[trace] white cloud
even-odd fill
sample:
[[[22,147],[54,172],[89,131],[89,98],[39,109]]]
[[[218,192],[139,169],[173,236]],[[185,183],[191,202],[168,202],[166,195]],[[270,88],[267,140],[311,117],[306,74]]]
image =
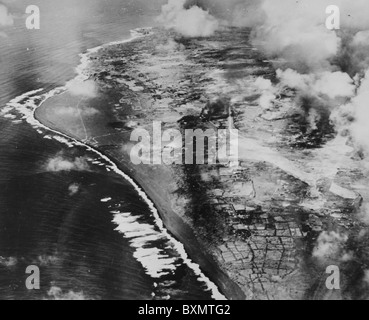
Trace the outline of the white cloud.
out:
[[[343,248],[348,239],[347,235],[337,233],[336,231],[328,232],[325,231],[320,234],[315,247],[313,251],[313,257],[314,257],[322,261],[338,259],[340,254],[342,253],[344,258],[346,253],[343,253]]]
[[[340,132],[347,134],[349,132],[356,146],[362,150],[367,155],[369,155],[369,141],[367,137],[369,136],[369,128],[368,124],[369,114],[369,107],[368,103],[369,99],[369,69],[361,80],[357,89],[356,96],[348,103],[341,106],[333,112],[332,118]],[[368,215],[363,210],[364,216]]]
[[[52,158],[48,160],[44,167],[46,171],[51,172],[72,171],[89,171],[90,169],[89,165],[87,161],[87,158],[83,157],[77,157],[72,160],[68,159],[67,158],[62,155],[64,154],[59,153],[59,154]]]
[[[259,77],[254,81],[254,86],[261,92],[261,96],[259,100],[259,102],[260,106],[264,109],[268,109],[272,106],[272,102],[276,99],[276,95],[279,89],[275,87],[269,79],[265,79],[261,77]]]
[[[323,72],[315,74],[301,74],[294,70],[288,69],[284,71],[279,69],[277,71],[277,75],[282,84],[287,86],[310,94],[321,95],[326,95],[328,98],[333,99],[341,97],[353,97],[355,94],[356,87],[352,78],[348,74],[341,72]]]
[[[93,80],[92,82],[91,80],[85,81],[81,81],[77,79],[71,80],[73,81],[68,82],[66,86],[70,94],[74,96],[81,96],[89,98],[93,98],[96,97],[97,93],[97,89],[96,85]]]
[[[369,97],[369,50],[369,0],[337,0],[333,3],[329,0],[226,0],[169,0],[167,5],[163,7],[161,19],[164,24],[187,36],[210,35],[224,23],[223,19],[228,19],[227,24],[252,27],[251,41],[255,45],[281,69],[278,74],[281,84],[295,89],[305,96],[318,96],[321,108],[328,108],[333,113],[332,118],[338,132],[349,133],[357,147],[364,149],[369,156],[369,128],[367,124],[369,117],[368,105]],[[341,31],[328,30],[326,26],[327,15],[326,8],[333,4],[340,8]],[[270,85],[261,96],[260,105],[264,108],[269,108],[276,94]],[[313,122],[316,115],[312,114],[311,118]],[[202,7],[191,6],[193,3]]]
[[[172,29],[186,37],[205,37],[210,36],[218,29],[220,25],[217,19],[215,18],[206,11],[197,6],[193,6],[188,9],[185,8],[186,0],[169,0],[168,5],[163,6],[161,15],[158,20],[166,27]]]

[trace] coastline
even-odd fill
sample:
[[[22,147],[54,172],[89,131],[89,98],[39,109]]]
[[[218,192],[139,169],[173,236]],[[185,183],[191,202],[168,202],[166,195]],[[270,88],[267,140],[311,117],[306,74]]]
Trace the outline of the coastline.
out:
[[[218,59],[225,34],[216,35],[213,40],[218,42],[216,46],[198,40],[186,41],[182,39],[170,40],[174,36],[153,35],[102,46],[82,54],[77,78],[82,81],[93,80],[98,86],[101,97],[81,100],[69,94],[65,88],[56,89],[43,100],[26,101],[27,95],[10,105],[26,104],[24,114],[32,125],[32,115],[49,130],[71,138],[107,158],[144,191],[149,203],[154,203],[167,230],[183,245],[190,256],[229,299],[302,299],[307,296],[325,295],[325,287],[315,286],[321,279],[322,267],[311,254],[319,235],[326,230],[346,230],[351,224],[352,214],[357,208],[360,198],[351,191],[340,197],[327,189],[316,194],[311,191],[322,173],[315,173],[315,162],[319,163],[319,151],[306,152],[302,159],[296,160],[298,154],[288,145],[282,143],[283,139],[288,141],[290,137],[284,128],[290,124],[290,116],[296,111],[290,98],[276,102],[275,108],[260,113],[258,102],[259,94],[252,84],[257,76],[272,77],[273,71],[247,44],[247,31],[238,30],[236,35],[240,37],[236,54],[245,60],[242,73]],[[224,166],[134,166],[130,161],[128,149],[122,147],[129,144],[129,133],[136,125],[148,129],[152,121],[162,121],[169,128],[180,128],[180,118],[188,117],[196,125],[221,127],[226,120],[212,120],[207,123],[195,122],[210,100],[221,93],[232,98],[233,119],[241,133],[242,145],[239,164],[235,168]],[[78,113],[61,116],[59,112],[67,103]],[[234,84],[228,72],[243,80],[241,88]],[[350,179],[353,169],[343,173],[342,179]],[[280,145],[275,140],[275,131],[280,132]],[[85,110],[93,112],[94,116],[83,115]],[[334,183],[343,183],[338,176]],[[235,39],[225,44],[231,47]],[[313,170],[305,172],[306,165]],[[230,61],[235,56],[231,50]],[[330,151],[324,147],[322,153]]]
[[[154,180],[149,180],[146,172],[141,172],[127,161],[123,163],[118,161],[111,155],[107,156],[100,150],[94,146],[89,145],[80,141],[80,137],[71,135],[71,132],[63,131],[45,118],[40,110],[42,104],[35,109],[34,118],[42,124],[46,130],[62,135],[77,142],[93,151],[97,151],[107,157],[128,177],[132,179],[132,182],[142,189],[147,196],[147,200],[152,202],[160,215],[165,227],[169,232],[173,236],[184,245],[184,249],[192,260],[201,267],[198,271],[203,270],[225,295],[229,300],[243,300],[245,296],[241,289],[236,285],[229,278],[217,265],[217,263],[210,254],[208,254],[203,244],[198,241],[191,227],[172,209],[167,200],[163,199],[157,191]]]
[[[199,264],[201,268],[227,297],[235,300],[266,298],[270,289],[273,299],[278,298],[279,286],[273,279],[270,288],[265,290],[261,281],[258,289],[259,276],[255,278],[256,284],[248,279],[252,266],[243,271],[244,268],[238,259],[249,261],[254,254],[252,248],[238,249],[239,240],[235,239],[231,241],[225,239],[225,246],[208,238],[207,221],[205,220],[199,225],[191,217],[191,206],[187,206],[198,196],[184,194],[177,196],[177,189],[186,182],[188,174],[186,168],[175,169],[165,166],[135,166],[131,164],[129,155],[116,150],[114,146],[130,142],[125,133],[123,139],[111,139],[112,129],[106,129],[108,122],[119,120],[122,116],[116,115],[115,108],[118,99],[113,89],[113,93],[107,93],[108,98],[98,101],[88,99],[82,107],[97,109],[100,113],[92,123],[87,124],[88,134],[93,137],[93,148],[103,149],[110,159],[114,159],[121,169],[138,183],[157,207],[164,223],[170,233],[184,244],[186,252]],[[95,68],[99,70],[99,59],[110,61],[110,55],[115,56],[118,48],[118,55],[116,59],[128,55],[128,62],[132,58],[135,62],[137,53],[142,51],[141,45],[147,50],[145,39],[149,42],[148,46],[151,51],[150,42],[157,43],[150,37],[140,37],[91,49],[85,54],[81,55],[81,65],[77,68],[78,74],[76,78],[82,81],[90,80]],[[72,97],[62,89],[56,96],[52,94],[35,109],[35,117],[43,124],[79,141],[86,140],[85,133],[78,130],[73,133],[74,129],[82,126],[79,117],[75,119],[56,117],[58,108],[62,108],[66,101],[63,95],[67,96],[68,101],[79,105],[80,100]],[[111,87],[108,80],[96,79],[97,75],[92,77],[104,91]],[[190,70],[184,69],[184,76],[190,71],[195,73],[195,79],[202,79],[204,75],[201,67],[197,72],[190,67]],[[124,76],[123,88],[128,82],[127,92],[136,92],[135,85]],[[183,58],[181,52],[179,57],[174,57],[174,65],[180,66],[178,73],[183,67]],[[107,102],[111,103],[114,116],[106,115]],[[162,116],[160,111],[155,115],[156,110],[149,107],[148,112],[154,112],[154,119],[160,120]],[[213,201],[204,190],[200,202]],[[196,80],[193,87],[187,90],[191,97],[197,89]],[[195,181],[200,182],[202,173],[208,174],[209,169],[201,170]],[[217,222],[214,226],[210,223],[211,228],[229,228]],[[296,265],[286,261],[291,273]],[[233,187],[225,186],[228,193],[234,192]],[[156,108],[161,109],[162,101],[160,97]],[[151,122],[151,116],[146,123],[143,115],[140,119],[144,121],[144,125]],[[182,46],[174,49],[176,53],[182,51]],[[290,239],[286,238],[287,242],[283,247],[290,246]],[[199,105],[203,106],[204,100],[200,99]],[[239,272],[246,272],[240,279]],[[100,70],[108,78],[110,74]],[[168,74],[169,82],[173,75]],[[148,84],[152,83],[149,74]],[[258,263],[265,263],[260,260],[254,260]],[[184,91],[176,90],[180,95]],[[164,70],[167,65],[164,59]],[[173,66],[170,60],[168,66]],[[223,178],[217,173],[217,178]],[[264,196],[269,197],[268,191]],[[98,136],[107,138],[94,138]],[[141,67],[145,68],[146,62]],[[240,271],[234,272],[241,267]]]
[[[201,281],[205,282],[212,292],[215,299],[225,299],[218,291],[218,287],[229,299],[240,300],[246,297],[240,288],[218,267],[217,263],[211,255],[207,253],[205,246],[199,242],[192,229],[184,219],[174,211],[168,203],[168,200],[163,198],[157,191],[154,180],[149,180],[145,172],[144,174],[128,161],[119,161],[112,155],[107,155],[96,147],[81,141],[81,137],[74,135],[69,131],[62,128],[49,121],[41,111],[44,104],[50,99],[64,93],[68,82],[65,87],[57,88],[46,94],[38,105],[33,109],[32,116],[28,115],[29,122],[36,127],[40,127],[37,122],[46,130],[73,140],[81,146],[85,146],[89,150],[99,153],[108,159],[127,177],[123,177],[130,182],[139,193],[142,189],[144,193],[140,194],[153,210],[158,212],[163,223],[163,230],[168,230],[170,234],[184,246],[184,252],[188,253],[190,258],[186,259],[190,266],[200,277]],[[70,81],[80,80],[84,82],[87,78],[84,72],[89,63],[89,58],[91,54],[96,53],[104,47],[127,43],[140,38],[142,35],[134,30],[131,38],[121,41],[117,41],[94,48],[90,49],[85,53],[80,55],[81,59],[80,65],[76,68],[77,76]],[[13,100],[9,105],[13,106],[30,96],[26,93],[20,97]],[[43,91],[40,89],[28,94],[32,95]],[[208,275],[210,275],[211,280],[202,274],[202,270]],[[212,281],[216,284],[217,288],[212,284]],[[157,225],[161,225],[160,219]],[[23,113],[28,114],[24,109]],[[194,265],[191,260],[195,261]]]

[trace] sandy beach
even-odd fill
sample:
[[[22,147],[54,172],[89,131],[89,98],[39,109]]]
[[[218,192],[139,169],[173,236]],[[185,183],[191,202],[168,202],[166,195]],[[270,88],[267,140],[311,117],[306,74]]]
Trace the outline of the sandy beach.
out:
[[[205,244],[198,240],[188,219],[185,215],[184,206],[187,198],[176,194],[178,186],[176,182],[178,173],[177,169],[166,166],[133,165],[128,153],[121,153],[122,145],[129,145],[130,141],[128,132],[114,132],[114,124],[118,120],[113,110],[111,111],[100,107],[105,104],[113,105],[120,96],[115,92],[107,97],[106,95],[97,101],[93,101],[86,99],[84,103],[79,105],[83,107],[87,105],[100,111],[97,117],[90,119],[86,118],[82,127],[79,117],[75,119],[75,115],[63,117],[57,109],[68,105],[76,107],[81,101],[79,97],[74,97],[67,92],[49,99],[36,110],[35,117],[43,124],[52,129],[67,135],[94,147],[108,156],[115,162],[121,170],[133,178],[155,204],[166,227],[171,234],[182,243],[190,256],[212,280],[228,298],[238,300],[246,297],[240,288],[223,272],[214,258],[209,252]],[[126,111],[130,115],[130,110]],[[87,128],[87,141],[86,135]]]

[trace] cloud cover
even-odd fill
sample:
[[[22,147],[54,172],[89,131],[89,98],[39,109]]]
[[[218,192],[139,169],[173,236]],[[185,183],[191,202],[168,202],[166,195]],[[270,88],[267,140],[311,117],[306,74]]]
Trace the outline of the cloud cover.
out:
[[[340,259],[340,256],[345,256],[344,247],[348,239],[347,235],[341,234],[333,231],[331,232],[322,232],[318,238],[316,245],[313,251],[313,257],[314,257],[323,262],[327,261]]]
[[[172,29],[186,37],[205,37],[210,36],[218,29],[220,24],[217,19],[201,8],[195,5],[189,8],[185,8],[186,0],[169,0],[168,4],[163,7],[161,16],[157,19],[166,27]]]
[[[369,141],[367,143],[369,115],[368,107],[369,95],[369,18],[369,0],[337,0],[333,4],[340,8],[340,30],[330,30],[325,26],[328,15],[326,10],[333,2],[326,0],[226,0],[170,0],[163,8],[162,21],[184,36],[209,35],[223,25],[252,27],[251,42],[275,63],[279,85],[258,79],[255,83],[262,93],[260,105],[263,110],[269,108],[282,88],[287,87],[297,90],[297,102],[300,97],[318,99],[320,106],[332,112],[331,120],[340,134],[349,134],[354,145],[364,150],[365,154],[369,155]],[[197,13],[196,23],[190,23],[191,12]]]
[[[49,172],[75,171],[89,171],[90,169],[88,162],[86,157],[77,157],[73,159],[68,158],[63,155],[63,153],[59,153],[54,157],[49,159],[44,166],[45,170]]]
[[[87,98],[92,98],[96,97],[97,93],[97,89],[96,85],[93,81],[89,80],[85,81],[82,81],[78,79],[75,79],[67,83],[66,87],[67,87],[69,93],[74,96],[81,96]]]

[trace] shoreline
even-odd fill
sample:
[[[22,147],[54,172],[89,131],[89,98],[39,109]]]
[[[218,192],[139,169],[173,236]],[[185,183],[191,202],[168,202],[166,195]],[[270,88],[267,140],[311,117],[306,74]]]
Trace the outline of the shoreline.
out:
[[[107,155],[97,147],[81,141],[81,138],[61,128],[50,122],[40,114],[40,108],[51,98],[59,96],[67,91],[66,87],[71,81],[80,80],[84,81],[89,78],[83,73],[89,64],[90,55],[97,52],[103,48],[126,43],[147,36],[133,30],[131,38],[106,44],[90,49],[85,53],[80,54],[81,62],[76,68],[77,73],[76,77],[66,82],[65,86],[55,88],[47,92],[42,89],[38,89],[24,94],[11,100],[7,105],[8,109],[3,110],[6,113],[15,108],[23,115],[22,119],[26,121],[42,134],[42,129],[52,132],[69,140],[73,140],[77,144],[84,147],[88,150],[98,154],[113,164],[118,170],[122,172],[124,178],[131,183],[138,193],[142,192],[141,197],[149,206],[151,210],[157,211],[159,221],[158,226],[162,223],[162,227],[169,237],[174,237],[174,240],[180,243],[180,247],[183,246],[184,255],[184,262],[200,277],[200,281],[205,283],[211,292],[213,292],[213,297],[222,300],[225,298],[218,290],[219,290],[230,300],[234,299],[238,300],[247,298],[241,289],[220,267],[211,254],[207,252],[205,245],[199,242],[192,228],[181,216],[174,212],[170,205],[157,193],[154,183],[147,182],[147,178],[145,174],[140,175],[134,166],[130,166],[128,162],[122,163],[111,155]],[[181,249],[178,252],[182,258]],[[205,275],[210,275],[210,279]]]
[[[265,263],[254,258],[254,246],[267,246],[266,242],[249,244],[239,250],[240,241],[237,235],[229,239],[227,234],[220,243],[213,243],[213,239],[209,240],[201,228],[205,227],[208,223],[203,221],[198,226],[189,215],[192,208],[186,205],[196,199],[192,194],[179,196],[175,193],[188,178],[185,168],[179,169],[179,177],[173,168],[164,166],[134,166],[124,153],[113,150],[111,146],[117,147],[122,144],[129,143],[128,139],[117,139],[109,137],[114,131],[107,128],[109,121],[118,121],[119,117],[115,113],[115,107],[114,102],[116,98],[115,91],[106,93],[105,88],[109,87],[109,83],[101,80],[96,83],[101,85],[107,96],[86,102],[89,108],[96,108],[100,113],[94,121],[87,124],[89,135],[94,139],[87,145],[93,145],[98,150],[104,150],[110,159],[114,159],[120,169],[140,185],[159,211],[160,217],[169,232],[185,246],[185,250],[191,257],[229,299],[242,300],[255,298],[256,294],[252,293],[253,288],[258,285],[248,278],[252,269],[251,263]],[[127,54],[129,59],[136,56],[138,50],[156,41],[154,37],[141,37],[138,48],[134,38],[118,43],[131,43],[127,46],[101,46],[96,49],[92,49],[81,55],[81,64],[77,69],[78,74],[76,78],[83,81],[96,79],[96,72],[109,73],[104,71],[105,67],[100,70],[98,59],[108,59],[118,53],[118,60]],[[66,90],[59,90],[57,95],[52,95],[38,106],[34,111],[36,119],[59,132],[79,141],[86,141],[88,137],[86,132],[75,131],[76,127],[81,126],[79,117],[70,119],[61,117],[55,117],[57,109],[65,104],[65,98],[74,100],[75,105],[79,105],[79,99],[71,97]],[[219,199],[221,213],[213,211],[217,215],[232,215],[231,211],[223,211],[225,206],[240,210],[235,203],[225,204],[229,200]],[[278,296],[278,287],[272,277],[271,289],[274,297]],[[292,239],[288,238],[283,241],[282,247],[290,248]],[[205,192],[204,197],[200,202],[214,201]],[[246,268],[245,273],[236,274],[238,268],[242,267],[239,272],[243,272],[242,263]],[[291,262],[285,261],[287,271],[292,268]],[[160,113],[155,114],[155,106],[152,107],[153,116],[161,118]],[[232,187],[225,186],[230,195],[234,191]],[[230,228],[238,228],[239,222],[235,221]],[[122,71],[123,81],[126,84],[125,71]],[[151,76],[148,76],[147,85],[151,85]],[[104,133],[108,137],[96,140],[96,136],[103,137]],[[129,85],[128,91],[136,91]],[[248,181],[242,187],[248,189]],[[222,175],[218,172],[218,178],[223,179]],[[200,80],[204,76],[200,70]],[[141,120],[145,123],[144,113]],[[235,213],[244,214],[242,210]],[[91,62],[91,70],[87,69]],[[281,272],[278,269],[272,273]],[[192,92],[191,87],[187,92]],[[267,191],[265,196],[269,198]],[[259,281],[257,276],[255,282]],[[281,250],[279,246],[276,250]]]
[[[320,211],[347,207],[344,199],[333,198],[328,194],[321,194],[322,198],[327,197],[329,208],[306,209],[307,205],[318,200],[308,192],[310,187],[305,175],[284,165],[295,163],[293,153],[285,157],[260,143],[275,134],[269,130],[270,122],[261,122],[258,110],[254,101],[257,97],[251,83],[254,76],[247,78],[250,83],[245,93],[216,75],[220,67],[217,63],[218,48],[208,48],[208,43],[195,40],[185,44],[177,44],[170,55],[157,44],[165,45],[163,34],[159,32],[131,43],[127,45],[103,46],[88,58],[89,52],[81,55],[82,61],[77,79],[94,81],[100,94],[81,103],[80,96],[75,96],[63,88],[54,90],[51,94],[30,98],[31,102],[22,100],[18,109],[25,108],[47,129],[67,137],[64,142],[71,147],[70,138],[106,159],[131,180],[155,207],[160,222],[194,261],[199,271],[203,270],[229,299],[302,299],[317,279],[319,267],[306,250],[313,246],[319,234],[332,223],[343,229],[347,224],[343,221],[334,221],[335,217],[323,217]],[[247,147],[242,154],[237,168],[169,166],[135,166],[130,162],[129,153],[130,144],[129,135],[131,126],[150,127],[151,122],[166,119],[167,126],[178,128],[178,118],[187,115],[193,120],[213,97],[218,97],[223,88],[249,103],[245,105],[234,100],[233,108],[237,111],[234,117]],[[271,73],[268,65],[260,64],[257,54],[248,51],[252,58],[245,67],[245,71],[255,70],[256,75]],[[66,107],[66,100],[74,112],[65,114],[59,112]],[[91,111],[95,116],[81,116],[79,107],[83,110]],[[194,46],[202,53],[195,56],[191,54]],[[313,263],[312,274],[303,265]],[[277,125],[281,128],[289,123],[282,119]],[[244,34],[241,29],[236,35],[243,38]],[[220,119],[214,126],[224,125]],[[260,123],[257,127],[253,123],[257,118]],[[247,48],[247,39],[243,42]],[[225,33],[218,40],[224,39]]]
[[[227,298],[238,300],[265,298],[279,298],[285,294],[290,298],[290,285],[286,281],[291,277],[296,278],[291,272],[297,268],[295,260],[290,261],[289,255],[294,255],[293,237],[287,235],[295,230],[295,223],[287,221],[286,230],[278,231],[277,222],[273,217],[268,218],[269,207],[264,208],[265,213],[260,212],[259,204],[268,201],[276,186],[272,184],[266,188],[265,192],[258,189],[256,203],[248,197],[250,181],[265,184],[269,179],[268,174],[279,175],[272,169],[266,168],[261,176],[261,172],[255,164],[246,163],[239,170],[252,170],[251,177],[246,177],[240,190],[234,190],[235,183],[229,184],[235,178],[233,173],[224,175],[224,170],[218,168],[214,173],[226,192],[221,198],[211,186],[198,200],[197,194],[177,194],[178,189],[191,180],[191,173],[186,173],[186,168],[176,169],[164,166],[133,166],[126,154],[115,148],[130,142],[126,138],[118,138],[110,135],[115,132],[107,125],[113,121],[122,121],[114,111],[119,99],[115,93],[116,89],[109,91],[112,80],[100,79],[97,75],[101,73],[107,77],[118,71],[110,70],[110,62],[100,68],[100,63],[115,57],[122,69],[118,69],[121,78],[117,80],[122,91],[135,92],[129,74],[127,83],[125,63],[121,64],[122,56],[131,65],[130,59],[134,60],[133,66],[137,66],[135,58],[143,49],[151,51],[152,45],[156,46],[154,37],[143,37],[136,43],[134,38],[100,46],[80,55],[81,63],[76,69],[78,75],[63,86],[36,96],[15,100],[11,105],[22,112],[25,119],[36,128],[40,126],[66,138],[56,139],[71,147],[70,139],[114,163],[114,165],[143,189],[147,198],[154,203],[159,212],[160,220],[165,226],[167,231],[182,243],[185,254],[189,255],[211,280]],[[86,131],[81,132],[81,117],[71,118],[58,115],[57,108],[63,108],[67,97],[68,103],[79,107],[80,98],[68,95],[67,84],[77,79],[81,81],[94,80],[104,94],[96,100],[86,101],[84,108],[97,109],[98,115],[91,121],[86,118],[89,137]],[[156,88],[161,96],[156,104],[142,109],[154,113],[150,116],[161,119],[160,105],[163,97],[168,95],[175,100],[176,96],[172,96],[172,85],[166,82],[155,84],[155,75],[146,74],[147,87]],[[188,73],[195,79],[194,86],[186,88],[188,93],[201,91],[202,86],[198,87],[196,79],[202,83],[209,69],[195,61],[187,67],[180,67],[185,77]],[[210,213],[203,215],[199,224],[192,220],[191,210],[198,214],[198,208],[189,206],[193,200],[212,203]],[[272,260],[267,266],[270,273],[263,275],[266,282],[265,287],[259,278],[259,269],[264,267],[263,249],[268,254],[270,244],[274,249],[269,253]],[[224,233],[219,242],[208,238],[206,228],[220,227]],[[203,174],[211,174],[214,168],[199,169],[198,176],[194,181],[201,183]],[[230,223],[218,225],[218,218],[213,219],[213,213],[217,217],[225,217]],[[284,281],[286,288],[282,288],[277,275],[281,272],[285,275]],[[142,68],[149,67],[152,61],[143,61]],[[177,66],[177,57],[167,63]],[[182,83],[182,78],[173,78],[174,83]],[[176,92],[183,95],[183,88],[177,88]],[[141,120],[145,123],[146,115],[142,112]],[[281,213],[277,221],[285,220]],[[273,230],[269,230],[271,221],[273,219]],[[203,107],[204,101],[202,97],[199,104]],[[197,72],[192,68],[202,66]],[[180,65],[185,62],[179,56]],[[260,222],[266,224],[260,230]],[[186,98],[176,97],[181,101]],[[126,107],[118,107],[123,111]],[[296,236],[301,237],[297,230]],[[44,130],[38,130],[41,135]],[[281,288],[286,292],[281,294]],[[242,189],[246,194],[241,195]],[[238,181],[237,188],[241,186]],[[177,73],[176,67],[173,72]],[[130,44],[118,46],[125,43]],[[263,65],[259,68],[265,69]],[[292,282],[301,281],[297,279]]]
[[[230,300],[244,300],[246,297],[240,288],[220,269],[212,256],[206,252],[205,246],[198,241],[191,227],[177,214],[166,204],[165,200],[160,197],[155,191],[155,187],[145,181],[145,174],[140,176],[132,164],[131,168],[127,162],[123,164],[118,161],[97,148],[81,141],[79,137],[71,135],[70,132],[65,132],[43,117],[39,114],[40,108],[49,98],[46,98],[40,105],[35,108],[34,113],[34,119],[42,125],[47,130],[63,136],[69,139],[75,140],[80,146],[84,146],[90,151],[97,152],[105,157],[128,177],[122,177],[126,179],[133,185],[141,189],[148,199],[144,199],[148,204],[152,203],[154,207],[152,209],[157,210],[159,216],[163,223],[163,226],[175,240],[180,242],[183,246],[185,251],[189,256],[189,260],[194,262],[199,265],[200,269],[198,270],[191,269],[196,272],[205,272],[205,278],[209,277],[209,281],[214,283],[219,288],[211,288],[207,282],[209,289],[213,291],[219,290]]]

